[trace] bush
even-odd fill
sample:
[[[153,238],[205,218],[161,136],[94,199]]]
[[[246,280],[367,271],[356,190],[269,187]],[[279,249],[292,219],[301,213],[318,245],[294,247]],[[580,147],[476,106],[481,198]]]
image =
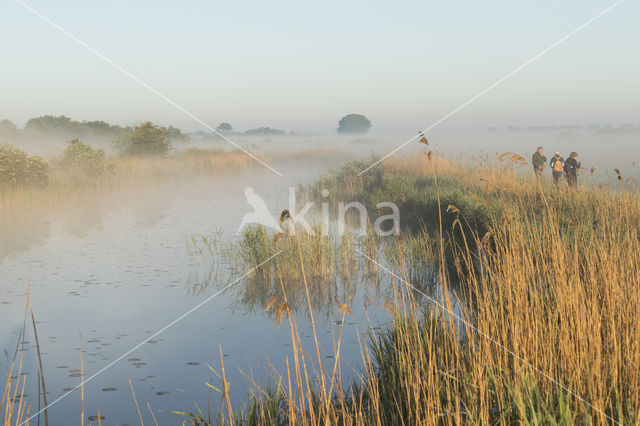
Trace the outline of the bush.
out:
[[[23,186],[46,186],[48,183],[48,171],[49,165],[39,156],[30,156],[25,152],[10,145],[0,145],[0,188]]]
[[[150,122],[146,122],[134,127],[134,130],[126,134],[117,141],[118,148],[123,155],[130,156],[166,155],[172,147],[166,130],[159,127]]]
[[[92,176],[99,176],[105,173],[105,152],[101,149],[95,149],[79,140],[78,138],[67,142],[68,145],[63,152],[59,163],[64,167],[75,168],[85,175]]]

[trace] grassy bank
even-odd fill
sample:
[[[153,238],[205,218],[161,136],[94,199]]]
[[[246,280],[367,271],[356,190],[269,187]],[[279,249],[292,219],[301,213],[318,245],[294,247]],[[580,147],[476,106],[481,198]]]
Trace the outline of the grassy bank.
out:
[[[430,162],[426,155],[389,161],[358,178],[361,164],[351,164],[316,185],[315,190],[330,189],[332,196],[347,201],[359,198],[371,208],[378,200],[397,201],[405,218],[414,218],[419,234],[409,220],[403,235],[385,248],[386,256],[375,257],[396,276],[393,323],[386,332],[361,342],[362,366],[349,388],[341,387],[340,344],[330,365],[324,364],[313,348],[305,348],[313,356],[306,358],[292,317],[288,315],[293,351],[271,391],[256,385],[244,409],[235,413],[230,406],[213,416],[217,423],[254,424],[639,424],[640,416],[640,199],[636,189],[583,186],[575,192],[545,184],[539,186],[519,171],[512,157],[491,165],[468,166],[433,157]],[[452,268],[438,265],[454,265],[459,285],[461,316],[453,315],[450,300],[437,304],[413,290],[414,268],[421,258],[435,260],[434,270],[446,296]],[[299,285],[308,291],[310,277],[303,274]],[[207,423],[206,415],[197,415],[193,423]]]

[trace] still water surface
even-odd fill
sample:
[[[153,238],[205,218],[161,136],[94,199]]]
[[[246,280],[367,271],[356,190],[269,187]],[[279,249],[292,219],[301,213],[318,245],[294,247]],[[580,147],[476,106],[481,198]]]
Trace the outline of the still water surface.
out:
[[[80,383],[80,347],[83,351],[85,379],[96,373],[232,281],[223,264],[214,281],[202,291],[192,291],[203,263],[186,249],[189,235],[212,234],[222,229],[223,238],[234,239],[242,216],[251,210],[244,198],[244,187],[249,185],[262,196],[275,216],[288,205],[288,186],[313,182],[329,165],[313,163],[283,170],[286,178],[279,178],[268,171],[240,172],[228,177],[209,177],[144,188],[135,192],[126,191],[88,197],[40,211],[32,211],[4,218],[0,257],[0,347],[5,350],[0,359],[0,369],[7,369],[22,330],[26,290],[29,285],[43,359],[48,403],[54,402]],[[291,339],[287,321],[278,326],[259,303],[246,303],[246,283],[241,281],[91,379],[85,386],[85,419],[100,411],[105,418],[103,424],[140,424],[129,386],[131,379],[146,422],[153,422],[144,401],[148,401],[160,424],[176,424],[183,419],[167,410],[194,411],[194,401],[203,408],[220,406],[220,394],[209,395],[205,380],[220,385],[206,364],[219,371],[221,346],[234,405],[240,406],[248,390],[247,374],[265,384],[271,377],[269,364],[283,372],[285,356],[291,357]],[[353,312],[344,323],[342,355],[345,376],[362,365],[356,323],[362,333],[367,327],[388,321],[388,315],[382,307],[390,280],[360,281],[346,288],[339,281],[317,308],[316,324],[324,363],[332,363],[333,345],[341,323],[337,300],[347,301]],[[49,425],[73,424],[80,421],[80,391],[75,391],[49,408]],[[34,414],[37,403],[37,355],[31,326],[27,328],[24,356],[28,399]],[[305,350],[314,353],[313,336],[306,306],[292,306]]]

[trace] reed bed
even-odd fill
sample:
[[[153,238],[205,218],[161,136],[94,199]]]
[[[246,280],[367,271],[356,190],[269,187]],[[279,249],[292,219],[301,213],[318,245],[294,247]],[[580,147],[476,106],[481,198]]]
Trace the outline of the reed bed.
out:
[[[188,248],[192,254],[224,262],[239,273],[250,270],[249,279],[258,279],[272,282],[276,277],[288,281],[299,281],[304,277],[299,258],[303,257],[303,265],[307,277],[322,279],[334,279],[340,276],[349,277],[351,272],[357,273],[355,246],[371,238],[370,231],[365,237],[348,232],[340,236],[325,229],[319,224],[314,224],[308,231],[299,229],[293,233],[274,232],[260,225],[252,225],[245,228],[238,242],[225,242],[220,233],[209,236],[192,236],[187,242]],[[279,252],[277,265],[259,266]]]
[[[314,225],[309,232],[299,230],[294,234],[275,233],[261,226],[253,225],[246,228],[238,241],[232,242],[225,241],[221,234],[192,236],[187,239],[187,248],[197,261],[189,288],[194,293],[202,292],[218,278],[221,264],[230,267],[236,276],[248,272],[234,304],[250,311],[267,311],[277,323],[281,321],[286,298],[287,308],[296,311],[307,304],[302,280],[308,278],[310,299],[314,310],[322,314],[329,315],[336,304],[355,292],[354,287],[361,271],[356,260],[356,243],[365,241],[365,237],[357,237],[353,234],[331,235],[319,225]],[[275,260],[266,263],[271,257]]]
[[[442,158],[429,163],[425,156],[388,163],[372,176],[328,186],[331,178],[321,184],[327,187],[366,199],[367,184],[379,184],[382,191],[399,176],[426,178],[434,165],[440,182],[463,188],[468,206],[441,205],[442,228],[399,238],[380,252],[378,273],[390,273],[395,281],[391,325],[382,335],[365,331],[361,342],[362,366],[347,389],[342,387],[339,338],[333,361],[326,365],[314,348],[303,348],[293,316],[284,313],[291,329],[292,351],[285,370],[275,375],[276,390],[255,385],[245,408],[231,415],[231,407],[207,418],[203,415],[193,417],[193,424],[208,424],[212,417],[219,424],[380,424],[640,424],[640,196],[637,190],[626,187],[615,190],[587,184],[574,191],[554,188],[549,182],[539,185],[518,170],[518,158],[494,168],[449,166]],[[438,301],[415,290],[415,267],[431,263],[443,295]],[[284,254],[299,262],[303,290],[308,294],[309,281],[301,252]],[[455,285],[460,296],[459,314],[455,313],[448,289]],[[449,249],[437,241],[446,232],[459,232],[459,238],[449,240]],[[470,220],[465,215],[478,209],[485,213],[480,221]],[[443,257],[451,255],[456,272],[445,263]],[[417,192],[434,190],[419,185]],[[417,180],[425,186],[436,182]],[[424,210],[424,216],[440,214]]]

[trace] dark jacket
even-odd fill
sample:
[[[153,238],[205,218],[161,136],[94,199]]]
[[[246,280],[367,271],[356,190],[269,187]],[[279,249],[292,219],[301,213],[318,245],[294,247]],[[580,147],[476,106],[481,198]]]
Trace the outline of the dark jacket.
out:
[[[579,170],[581,166],[581,164],[574,158],[571,157],[565,161],[564,170],[567,175],[576,176],[578,168]]]
[[[534,167],[534,169],[538,170],[542,170],[547,161],[547,157],[540,154],[536,151],[533,155],[532,159],[532,163]]]

